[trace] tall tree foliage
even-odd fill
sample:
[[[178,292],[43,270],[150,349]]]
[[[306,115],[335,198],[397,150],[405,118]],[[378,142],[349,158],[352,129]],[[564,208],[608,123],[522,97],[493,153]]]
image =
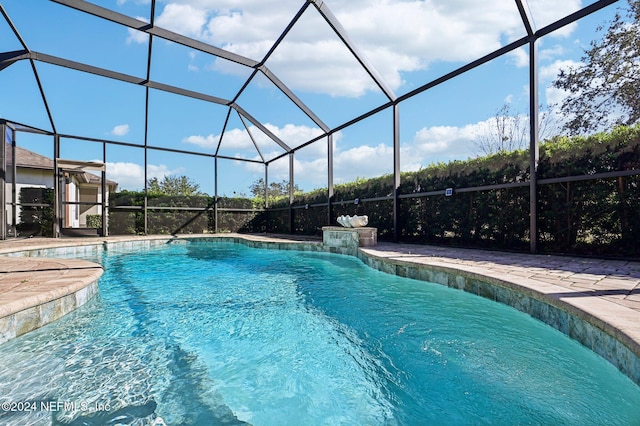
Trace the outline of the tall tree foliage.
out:
[[[284,180],[280,182],[269,182],[268,198],[275,198],[283,196],[288,196],[290,184],[287,180]],[[249,189],[251,194],[255,198],[264,198],[265,194],[265,182],[263,178],[259,178],[251,184]],[[298,185],[294,184],[294,192],[300,192],[301,190]]]
[[[162,180],[160,180],[156,177],[152,178],[148,180],[148,192],[152,195],[183,195],[188,196],[199,195],[203,195],[199,190],[199,184],[195,183],[185,176],[164,176]]]
[[[601,40],[592,42],[582,59],[582,64],[560,72],[553,86],[571,93],[560,105],[561,110],[567,118],[565,129],[571,134],[578,134],[611,127],[619,124],[630,125],[640,121],[640,37],[640,0],[629,0],[629,9],[623,14],[617,12]],[[605,26],[600,26],[599,31],[603,30]]]
[[[529,145],[530,136],[529,115],[516,112],[512,110],[510,103],[505,103],[502,107],[497,110],[494,116],[487,120],[486,126],[476,133],[474,139],[475,147],[480,155],[492,155],[501,152],[510,152],[519,149],[526,149]],[[553,116],[548,109],[541,108],[538,123],[539,139],[543,140],[555,136],[558,126]]]

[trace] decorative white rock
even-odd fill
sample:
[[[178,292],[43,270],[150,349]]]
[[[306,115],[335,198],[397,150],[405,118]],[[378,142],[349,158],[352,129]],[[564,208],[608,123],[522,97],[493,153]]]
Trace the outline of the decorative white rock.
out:
[[[344,227],[351,228],[360,227],[365,227],[368,223],[368,216],[365,215],[361,216],[353,215],[355,216],[342,215],[337,218],[337,222]]]

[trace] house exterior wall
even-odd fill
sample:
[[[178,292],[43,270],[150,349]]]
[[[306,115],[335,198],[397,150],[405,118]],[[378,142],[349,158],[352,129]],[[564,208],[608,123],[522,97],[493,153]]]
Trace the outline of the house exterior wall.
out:
[[[73,204],[67,204],[63,207],[65,208],[64,227],[67,228],[76,228],[80,227],[80,206]],[[79,198],[79,189],[74,179],[69,179],[69,182],[65,184],[65,189],[64,200],[72,203],[80,201]]]
[[[80,186],[80,202],[95,203],[102,203],[101,187],[97,187],[97,195],[96,192],[96,187],[94,186],[86,187],[88,186]],[[102,205],[79,205],[80,212],[79,227],[87,227],[87,215],[98,215],[102,214]]]
[[[72,203],[77,202],[97,204],[91,205],[65,204],[62,208],[61,225],[65,228],[78,228],[87,226],[87,215],[102,215],[102,183],[93,181],[89,184],[82,175],[70,174],[60,187],[62,200]],[[16,177],[14,178],[12,169],[8,167],[5,188],[5,196],[6,228],[11,236],[15,234],[12,226],[15,220],[16,225],[21,224],[21,207],[20,192],[22,188],[54,188],[54,174],[52,169],[48,169],[36,167],[22,167],[18,166],[16,172]],[[16,182],[15,186],[16,192],[16,203],[15,208],[12,204],[13,199],[12,195],[14,179]],[[108,200],[109,188],[107,184],[106,196]]]
[[[53,188],[53,173],[49,170],[34,169],[17,167],[16,192],[16,223],[20,223],[21,206],[20,205],[20,190],[25,187],[48,188]],[[5,208],[7,224],[10,226],[13,222],[12,193],[12,178],[9,174],[8,180],[5,184],[6,204]]]

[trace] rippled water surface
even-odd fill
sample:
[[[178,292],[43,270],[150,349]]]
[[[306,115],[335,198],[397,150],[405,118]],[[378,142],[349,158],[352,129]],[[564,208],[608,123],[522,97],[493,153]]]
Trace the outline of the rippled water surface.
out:
[[[592,425],[637,424],[640,418],[640,389],[607,362],[560,333],[508,307],[472,295],[433,284],[395,277],[368,268],[355,258],[329,254],[289,251],[260,250],[225,242],[185,241],[145,251],[112,251],[95,260],[106,266],[98,297],[65,318],[0,346],[0,403],[33,402],[31,409],[0,411],[0,425],[47,424],[295,425],[540,424]]]

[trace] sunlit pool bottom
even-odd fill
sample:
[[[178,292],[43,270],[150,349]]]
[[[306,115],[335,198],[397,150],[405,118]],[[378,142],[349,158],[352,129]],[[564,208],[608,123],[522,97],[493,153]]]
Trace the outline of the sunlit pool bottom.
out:
[[[563,334],[510,307],[442,286],[398,277],[372,270],[353,257],[319,253],[254,249],[229,242],[188,240],[144,250],[110,251],[93,260],[106,266],[98,298],[61,320],[0,346],[0,402],[47,401],[61,402],[60,410],[0,411],[0,424],[118,424],[212,425],[216,424],[293,425],[340,424],[394,425],[437,424],[594,424],[633,424],[640,419],[640,388],[613,366]]]

